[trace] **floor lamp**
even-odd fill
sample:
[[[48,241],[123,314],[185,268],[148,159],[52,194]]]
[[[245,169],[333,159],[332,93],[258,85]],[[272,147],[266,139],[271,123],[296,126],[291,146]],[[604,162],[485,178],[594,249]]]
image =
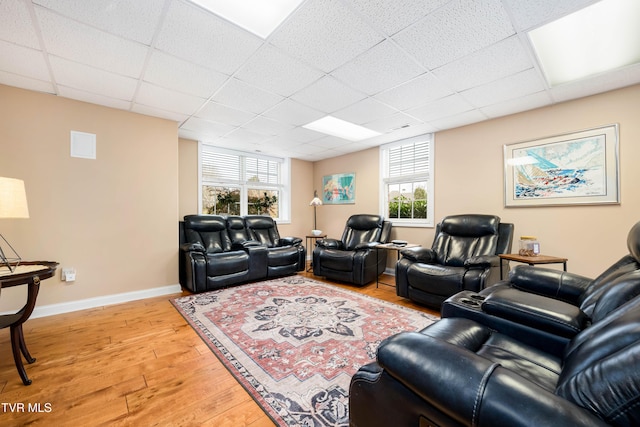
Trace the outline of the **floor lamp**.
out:
[[[317,206],[319,206],[323,204],[321,199],[319,198],[317,194],[317,190],[314,190],[314,197],[308,205],[313,206],[314,210],[314,228],[311,233],[317,232],[317,211],[316,213]],[[320,234],[319,232],[318,235]]]
[[[12,178],[0,177],[0,219],[7,218],[28,218],[29,216],[24,181]],[[4,265],[8,267],[10,272],[13,272],[22,259],[2,234],[0,234],[1,241],[0,242],[0,267]],[[8,247],[8,248],[14,256],[7,257],[2,247],[2,240]]]

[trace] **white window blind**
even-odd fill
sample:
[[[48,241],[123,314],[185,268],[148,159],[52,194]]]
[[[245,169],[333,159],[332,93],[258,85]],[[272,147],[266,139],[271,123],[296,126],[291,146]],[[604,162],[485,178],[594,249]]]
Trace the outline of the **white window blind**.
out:
[[[388,178],[391,179],[417,175],[424,176],[428,176],[430,163],[429,154],[429,144],[426,140],[422,142],[416,142],[389,148],[388,153]]]

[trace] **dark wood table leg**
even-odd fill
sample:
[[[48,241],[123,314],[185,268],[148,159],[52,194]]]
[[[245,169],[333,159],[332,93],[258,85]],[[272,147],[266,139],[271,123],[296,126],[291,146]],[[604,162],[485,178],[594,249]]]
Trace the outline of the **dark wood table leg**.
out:
[[[22,380],[24,385],[29,385],[33,382],[28,378],[22,360],[21,349],[23,344],[20,338],[21,325],[15,325],[10,327],[10,332],[12,344],[12,350],[15,364],[19,374]]]

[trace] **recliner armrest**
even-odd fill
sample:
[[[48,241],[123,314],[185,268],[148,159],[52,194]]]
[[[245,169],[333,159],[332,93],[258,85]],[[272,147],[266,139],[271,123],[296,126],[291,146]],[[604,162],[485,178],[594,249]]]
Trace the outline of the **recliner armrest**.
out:
[[[418,247],[402,249],[400,253],[403,257],[415,262],[432,263],[437,259],[437,254],[431,248]]]
[[[335,239],[330,238],[326,238],[324,239],[316,240],[316,246],[318,246],[329,249],[340,249],[344,246],[343,245],[342,241]]]
[[[247,250],[248,248],[257,247],[263,246],[263,244],[258,241],[254,240],[246,240],[242,241],[237,241],[232,243],[231,248],[231,249],[235,251],[238,250]]]
[[[468,268],[477,268],[484,269],[492,267],[492,266],[497,267],[499,266],[499,257],[494,255],[487,255],[483,256],[476,256],[468,258],[464,263],[464,266]]]
[[[364,242],[357,244],[354,248],[354,250],[358,251],[359,250],[373,249],[376,246],[382,244],[379,242]]]
[[[290,246],[299,245],[302,243],[302,239],[298,237],[281,237],[279,241],[279,246]]]
[[[531,293],[521,291],[513,288],[505,287],[491,292],[483,301],[481,305],[482,311],[490,315],[499,317],[562,337],[571,338],[588,326],[589,319],[577,306],[555,299]]]
[[[592,281],[592,279],[573,273],[546,268],[536,267],[524,265],[519,265],[513,268],[509,276],[509,280],[512,286],[521,290],[551,297],[565,301],[577,305],[580,296]]]
[[[203,245],[199,243],[185,243],[180,245],[180,250],[184,252],[198,252],[205,253],[206,251]]]

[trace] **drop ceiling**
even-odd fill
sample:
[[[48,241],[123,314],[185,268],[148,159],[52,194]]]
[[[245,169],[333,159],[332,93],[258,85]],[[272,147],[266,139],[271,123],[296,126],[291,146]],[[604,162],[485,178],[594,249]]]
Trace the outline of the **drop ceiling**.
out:
[[[636,65],[551,88],[546,83],[525,32],[596,2],[587,0],[306,0],[265,40],[183,0],[0,0],[0,84],[13,86],[177,121],[180,136],[228,148],[315,161],[358,151],[408,137],[453,128],[640,83],[640,65]],[[301,127],[328,114],[382,133],[378,136],[355,143]]]

